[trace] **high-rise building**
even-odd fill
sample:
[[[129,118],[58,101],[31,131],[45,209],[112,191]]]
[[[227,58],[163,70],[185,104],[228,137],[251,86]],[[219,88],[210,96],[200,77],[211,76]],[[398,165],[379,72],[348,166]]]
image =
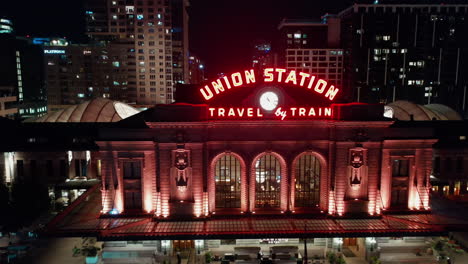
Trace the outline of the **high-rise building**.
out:
[[[339,18],[327,15],[319,22],[296,19],[285,19],[279,24],[280,36],[280,42],[278,46],[285,67],[289,70],[295,70],[310,73],[330,81],[334,83],[337,87],[341,87],[342,83],[343,75],[342,71],[343,67],[343,52],[340,48],[340,27]]]
[[[35,45],[30,38],[16,36],[13,29],[13,24],[11,20],[4,18],[0,18],[0,87],[9,87],[1,90],[1,94],[10,99],[4,99],[10,109],[15,108],[19,109],[16,117],[23,119],[30,117],[41,116],[47,112],[47,105],[46,90],[44,78],[43,54],[42,49],[39,45]],[[15,96],[15,102],[12,101]],[[7,116],[11,116],[10,112]]]
[[[252,58],[252,68],[259,72],[261,72],[264,68],[269,67],[276,67],[278,63],[277,58],[278,60],[278,54],[274,52],[272,52],[272,46],[270,42],[262,40],[256,40],[254,43],[253,47]]]
[[[201,84],[204,82],[205,78],[205,66],[201,60],[195,55],[194,54],[190,54],[188,62],[189,70],[189,83],[192,84]]]
[[[0,87],[0,117],[4,117],[8,118],[13,119],[15,118],[18,112],[18,109],[16,105],[17,100],[17,96],[15,94],[15,87],[13,86],[7,86],[5,87]]]
[[[126,92],[128,88],[127,71],[129,62],[127,56],[131,51],[125,47],[116,43],[106,44],[99,43],[87,44],[73,44],[64,39],[35,39],[34,41],[39,42],[43,45],[46,68],[46,74],[48,90],[48,100],[49,110],[56,110],[64,108],[70,105],[81,103],[91,99],[100,97],[127,102],[131,94]]]
[[[87,35],[93,40],[112,45],[120,45],[127,50],[117,56],[115,63],[121,63],[122,56],[126,61],[127,69],[121,73],[127,75],[127,83],[125,91],[128,95],[126,102],[135,103],[142,105],[173,103],[173,88],[175,82],[187,82],[187,69],[188,65],[187,60],[188,39],[187,34],[188,16],[186,12],[188,1],[148,0],[143,1],[125,0],[116,1],[106,0],[99,1],[95,0],[88,0],[86,6]]]
[[[188,32],[188,23],[189,17],[187,11],[189,4],[188,0],[172,0],[172,33],[173,75],[173,79],[174,83],[189,83],[190,79],[189,72],[189,61],[188,63],[189,54],[188,47],[189,49]]]
[[[345,88],[350,99],[365,102],[377,102],[388,103],[398,100],[408,100],[420,104],[427,104],[438,103],[449,105],[461,113],[466,113],[466,91],[468,83],[468,47],[468,39],[465,34],[468,30],[468,5],[442,3],[433,1],[432,4],[380,4],[376,0],[376,4],[356,4],[342,11],[338,15],[341,19],[342,43],[345,53]]]

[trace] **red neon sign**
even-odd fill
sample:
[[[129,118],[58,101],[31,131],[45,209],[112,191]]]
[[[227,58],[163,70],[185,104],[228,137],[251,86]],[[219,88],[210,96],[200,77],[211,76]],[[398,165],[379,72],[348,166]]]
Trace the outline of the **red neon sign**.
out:
[[[308,73],[300,72],[293,70],[288,71],[282,68],[265,68],[263,72],[262,80],[267,83],[271,83],[273,82],[294,85],[308,89],[327,98],[331,101],[333,100],[340,90],[326,81]],[[227,76],[221,77],[200,89],[200,92],[205,100],[207,101],[236,87],[251,84],[255,84],[257,81],[253,68],[242,72],[237,72]]]
[[[309,119],[312,118],[332,118],[332,107],[288,107],[284,108],[280,107],[269,113],[265,112],[260,108],[254,107],[209,107],[208,110],[210,118],[231,118],[235,119],[244,118],[246,119],[261,118],[268,115],[279,119],[284,120],[288,118],[298,119],[305,118]]]

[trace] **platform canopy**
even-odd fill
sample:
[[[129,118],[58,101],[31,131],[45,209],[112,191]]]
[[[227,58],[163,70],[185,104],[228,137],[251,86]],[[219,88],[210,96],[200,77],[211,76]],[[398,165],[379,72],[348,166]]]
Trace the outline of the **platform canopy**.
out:
[[[180,220],[168,220],[158,219],[151,216],[130,217],[120,216],[113,218],[100,218],[101,193],[97,185],[89,190],[49,223],[46,231],[49,236],[95,236],[102,240],[192,239],[263,238],[330,237],[405,236],[425,236],[444,235],[451,231],[468,231],[468,221],[432,214],[387,214],[378,218],[332,218],[322,215],[307,217],[297,217],[293,215],[275,216],[257,216],[215,217],[184,221]]]

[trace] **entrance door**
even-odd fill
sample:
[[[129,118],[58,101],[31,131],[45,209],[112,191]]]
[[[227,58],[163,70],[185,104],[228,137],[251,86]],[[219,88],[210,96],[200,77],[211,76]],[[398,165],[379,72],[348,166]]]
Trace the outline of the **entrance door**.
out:
[[[407,187],[394,187],[392,190],[391,202],[391,206],[394,208],[406,208],[408,203],[408,194]]]
[[[343,247],[354,246],[358,245],[357,244],[357,238],[344,238],[343,241]]]
[[[141,192],[137,191],[125,191],[124,194],[124,205],[125,211],[129,210],[134,211],[141,211],[142,207],[142,201]]]
[[[195,244],[193,240],[174,240],[173,243],[173,247],[176,251],[177,249],[181,250],[188,249],[193,249],[195,246]]]

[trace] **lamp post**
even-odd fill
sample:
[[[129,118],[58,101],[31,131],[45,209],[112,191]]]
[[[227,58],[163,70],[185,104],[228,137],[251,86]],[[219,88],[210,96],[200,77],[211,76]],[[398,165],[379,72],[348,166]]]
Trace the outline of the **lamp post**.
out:
[[[307,264],[308,262],[307,244],[307,223],[305,219],[304,221],[304,235],[305,233],[304,242],[304,263]]]

